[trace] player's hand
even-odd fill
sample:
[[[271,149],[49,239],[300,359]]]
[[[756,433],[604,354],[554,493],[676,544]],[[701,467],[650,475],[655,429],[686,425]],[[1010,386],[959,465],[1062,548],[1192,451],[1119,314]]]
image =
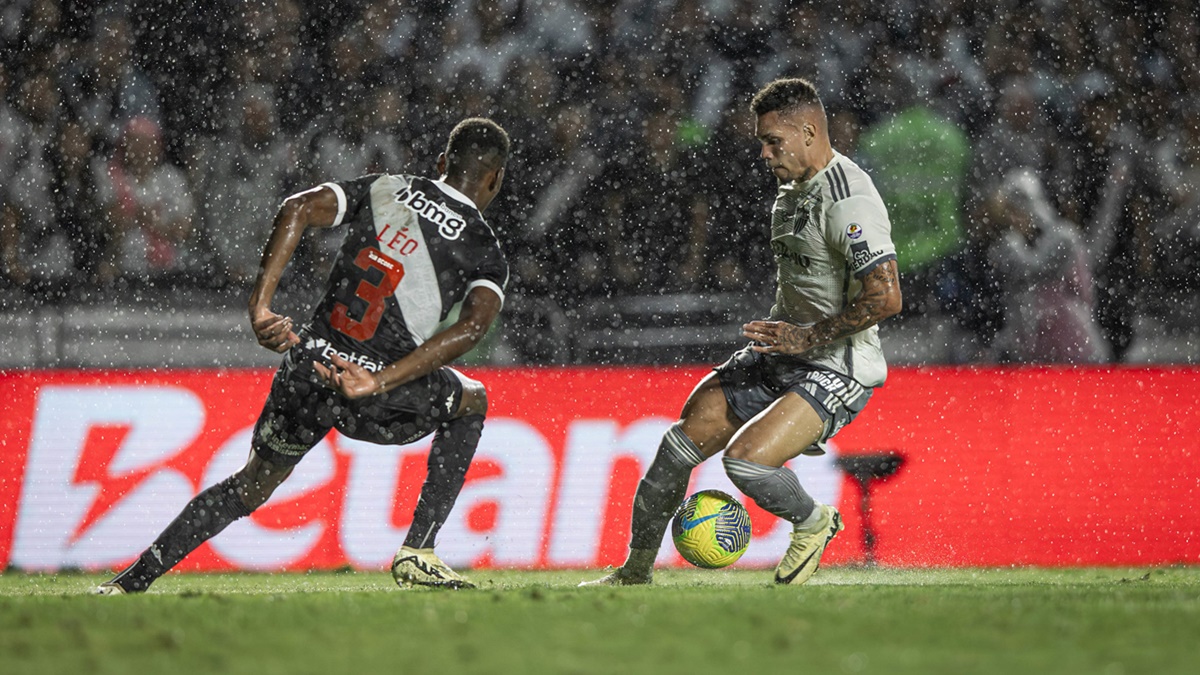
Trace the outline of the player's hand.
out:
[[[300,339],[293,329],[293,322],[291,318],[277,314],[268,309],[252,313],[251,318],[252,326],[258,342],[262,346],[276,352],[281,353],[300,343]]]
[[[763,344],[751,346],[754,351],[762,353],[787,354],[798,355],[810,349],[812,345],[811,337],[812,333],[811,327],[795,325],[787,322],[754,320],[743,325],[743,336]]]
[[[373,372],[357,364],[352,363],[333,353],[330,357],[333,367],[328,367],[316,361],[312,362],[318,376],[325,385],[337,391],[349,399],[356,399],[383,393],[383,388]]]

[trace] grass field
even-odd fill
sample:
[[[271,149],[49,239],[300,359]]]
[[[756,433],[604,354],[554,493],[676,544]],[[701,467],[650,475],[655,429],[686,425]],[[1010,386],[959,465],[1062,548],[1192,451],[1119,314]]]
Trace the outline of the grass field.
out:
[[[658,570],[654,587],[576,589],[578,581],[597,577],[597,572],[478,571],[470,575],[482,589],[457,592],[397,589],[387,573],[169,575],[143,596],[93,597],[85,592],[104,577],[78,574],[30,575],[9,572],[0,576],[0,673],[290,673],[731,673],[914,673],[1095,674],[1200,672],[1200,567],[1146,569],[1030,569],[913,571],[841,568],[823,569],[806,587],[773,587],[766,571]]]

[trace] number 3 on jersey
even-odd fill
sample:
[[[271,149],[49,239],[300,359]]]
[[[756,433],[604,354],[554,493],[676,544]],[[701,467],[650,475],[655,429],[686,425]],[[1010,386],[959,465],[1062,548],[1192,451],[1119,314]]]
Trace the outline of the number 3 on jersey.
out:
[[[383,315],[387,298],[392,295],[404,275],[404,269],[402,264],[382,254],[379,250],[372,247],[367,247],[360,250],[354,261],[355,265],[365,271],[376,269],[383,273],[383,277],[379,284],[372,284],[363,279],[359,283],[354,295],[369,303],[360,321],[353,319],[348,315],[349,307],[345,304],[337,302],[331,316],[331,324],[333,328],[358,341],[365,341],[374,336]]]

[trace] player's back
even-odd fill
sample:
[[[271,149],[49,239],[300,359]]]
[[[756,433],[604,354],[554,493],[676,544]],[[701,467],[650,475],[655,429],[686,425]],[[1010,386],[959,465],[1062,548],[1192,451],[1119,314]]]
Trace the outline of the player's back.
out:
[[[494,233],[470,198],[443,182],[412,175],[369,175],[348,182],[323,184],[338,194],[339,210],[334,226],[346,229],[324,296],[312,314],[305,346],[320,351],[333,350],[373,371],[405,355],[430,337],[455,304],[461,301],[472,287],[482,285],[490,288],[503,298],[508,276],[507,265]]]

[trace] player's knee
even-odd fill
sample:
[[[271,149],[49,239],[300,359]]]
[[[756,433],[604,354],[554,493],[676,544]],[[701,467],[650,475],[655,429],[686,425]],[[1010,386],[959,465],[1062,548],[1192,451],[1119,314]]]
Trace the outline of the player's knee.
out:
[[[735,441],[726,448],[724,456],[729,459],[733,459],[749,461],[754,461],[757,456],[756,448],[750,444]]]
[[[247,510],[252,512],[261,506],[270,498],[274,491],[290,474],[293,468],[289,466],[278,466],[255,455],[251,461],[235,475],[238,483],[238,494]]]
[[[463,389],[462,402],[459,409],[459,417],[471,415],[486,415],[488,402],[486,389],[482,383],[474,380],[468,380],[464,382]]]

